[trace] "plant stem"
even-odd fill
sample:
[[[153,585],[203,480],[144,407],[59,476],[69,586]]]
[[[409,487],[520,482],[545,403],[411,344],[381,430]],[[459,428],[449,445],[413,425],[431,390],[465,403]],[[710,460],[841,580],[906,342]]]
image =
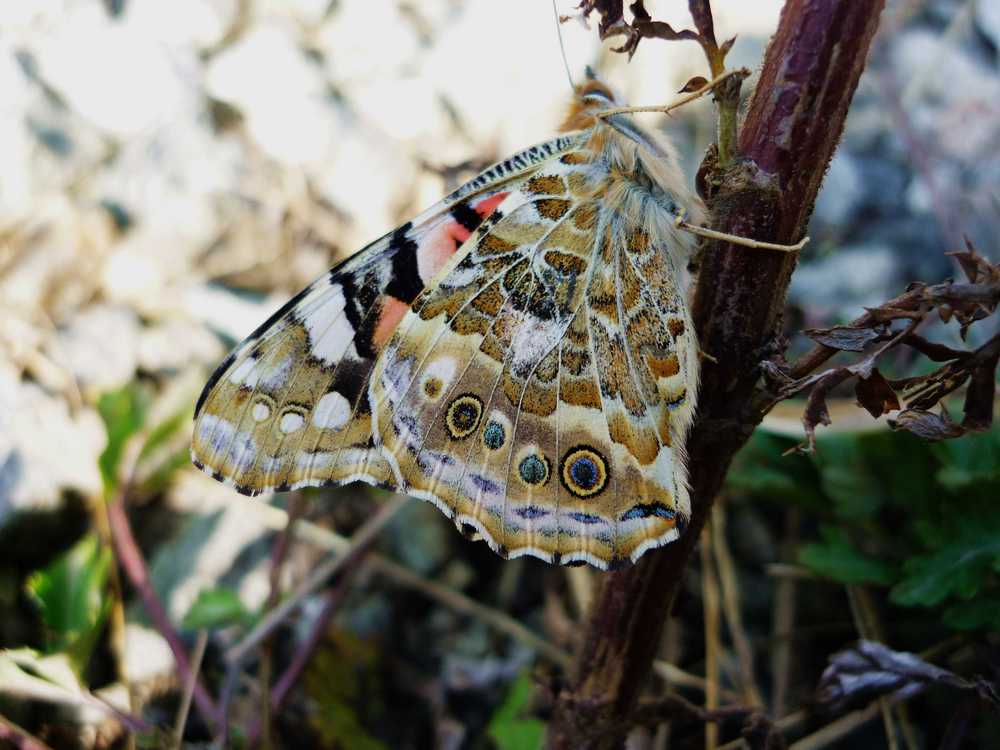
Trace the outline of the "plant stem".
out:
[[[556,702],[547,740],[552,750],[619,748],[630,728],[632,713],[647,680],[666,617],[683,578],[684,570],[733,457],[753,432],[757,421],[748,406],[759,374],[758,365],[779,331],[785,296],[796,259],[794,254],[744,250],[715,242],[706,245],[692,309],[702,349],[718,360],[704,362],[699,411],[688,442],[691,476],[693,516],[681,540],[644,556],[634,567],[609,573],[593,608],[572,675]],[[765,57],[763,69],[738,140],[741,159],[729,168],[706,175],[706,191],[716,230],[789,244],[802,236],[823,176],[837,144],[884,2],[847,3],[836,0],[788,0]]]

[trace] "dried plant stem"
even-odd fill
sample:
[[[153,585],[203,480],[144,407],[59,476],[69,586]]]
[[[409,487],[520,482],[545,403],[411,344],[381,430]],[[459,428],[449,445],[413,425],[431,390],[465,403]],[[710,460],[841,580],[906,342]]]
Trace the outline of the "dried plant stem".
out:
[[[929,286],[920,286],[896,297],[880,306],[880,308],[914,312],[930,307],[952,303],[976,303],[986,306],[997,305],[1000,301],[1000,284],[964,284],[945,283]],[[795,362],[789,374],[792,379],[799,379],[811,373],[840,351],[823,345],[817,345]],[[878,322],[876,312],[867,312],[850,323],[851,327],[870,327]]]
[[[198,631],[196,643],[192,656],[191,673],[190,678],[185,682],[175,721],[173,733],[173,747],[178,750],[182,747],[183,735],[190,709],[196,682],[201,666],[208,640],[208,631],[203,629]]]
[[[772,682],[771,695],[772,699],[771,712],[773,716],[782,716],[785,712],[791,679],[792,665],[792,638],[795,622],[797,579],[793,576],[782,576],[775,585],[775,603],[772,620],[772,653],[771,662]],[[799,542],[799,528],[801,521],[801,510],[796,507],[789,507],[785,514],[785,526],[782,545],[782,559],[788,560],[795,559]]]
[[[142,444],[140,435],[129,441],[122,462],[124,468],[117,493],[107,504],[108,524],[117,562],[143,602],[144,608],[157,630],[167,643],[173,655],[180,680],[184,684],[192,681],[194,702],[200,716],[209,728],[215,727],[216,708],[210,695],[191,668],[190,661],[184,646],[152,584],[147,566],[133,534],[125,508],[131,485],[131,476]]]
[[[721,627],[718,583],[712,563],[712,552],[713,542],[710,522],[703,530],[700,550],[705,650],[705,670],[707,685],[704,708],[708,711],[715,711],[719,706],[719,693],[720,677],[719,673],[720,631]],[[705,750],[714,750],[718,743],[718,727],[714,722],[705,725]]]
[[[731,639],[739,661],[742,698],[745,705],[762,707],[763,703],[754,676],[753,651],[742,622],[739,595],[739,586],[735,568],[725,536],[726,521],[725,506],[718,503],[714,509],[710,526],[712,535],[712,545],[721,589],[723,610]]]
[[[112,600],[109,621],[109,638],[119,681],[126,687],[128,702],[127,713],[135,713],[136,699],[135,692],[127,671],[126,648],[126,623],[122,582],[118,566],[111,564],[109,572],[109,587]],[[95,503],[92,513],[95,526],[102,545],[114,553],[115,547],[112,535],[109,501],[101,499]],[[133,466],[138,454],[134,443],[131,456],[126,455],[129,467]],[[135,746],[134,738],[131,734],[126,737],[126,750],[134,750]]]
[[[8,747],[18,750],[52,750],[52,748],[10,720],[0,715],[0,747]]]
[[[297,519],[303,510],[304,504],[301,493],[296,492],[291,495],[289,500],[288,523],[285,529],[277,535],[272,548],[268,598],[265,604],[265,609],[270,612],[278,603],[281,596],[281,576],[292,538],[291,532]],[[260,706],[261,747],[267,750],[271,747],[271,713],[270,686],[272,675],[273,640],[269,638],[262,643],[259,656],[260,664],[258,675]]]
[[[348,550],[334,555],[315,569],[298,588],[294,595],[272,611],[254,627],[252,631],[226,653],[225,658],[230,665],[239,664],[269,636],[296,609],[301,605],[305,598],[320,588],[351,559],[354,553],[367,547],[398,512],[406,501],[404,496],[394,496],[352,536]]]
[[[365,557],[364,567],[373,573],[384,576],[393,583],[415,590],[451,609],[478,619],[493,628],[536,650],[543,657],[562,666],[567,666],[572,660],[570,654],[550,643],[504,612],[484,605],[449,587],[421,576],[400,565],[372,552]],[[305,520],[298,520],[293,533],[296,538],[328,551],[344,554],[351,546],[350,540]],[[705,680],[659,659],[652,665],[658,675],[668,683],[704,691],[707,686]],[[281,508],[263,504],[249,506],[269,528],[280,530],[286,528],[288,516]],[[728,690],[721,693],[727,700],[738,701],[740,697]]]
[[[853,619],[857,630],[862,639],[880,642],[884,642],[884,633],[877,619],[870,596],[866,590],[859,586],[853,586],[847,585],[845,589],[847,594]],[[875,700],[883,721],[888,750],[899,750],[892,714],[888,700],[883,696]]]

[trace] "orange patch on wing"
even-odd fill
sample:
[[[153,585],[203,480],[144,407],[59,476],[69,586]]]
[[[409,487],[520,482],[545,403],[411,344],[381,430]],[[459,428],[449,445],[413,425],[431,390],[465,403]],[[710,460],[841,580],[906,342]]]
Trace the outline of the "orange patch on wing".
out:
[[[474,210],[484,219],[490,215],[508,195],[508,192],[500,192],[481,201],[477,204],[473,205]]]
[[[670,377],[679,373],[679,362],[676,354],[670,354],[665,357],[659,357],[649,352],[646,356],[646,361],[650,371],[656,378],[665,377]]]
[[[401,320],[410,308],[406,303],[388,294],[384,299],[378,321],[373,334],[373,342],[377,348],[381,349],[392,335]]]
[[[457,250],[470,236],[470,232],[456,221],[449,221],[442,226],[426,236],[417,250],[418,271],[422,280],[427,283],[431,281]]]

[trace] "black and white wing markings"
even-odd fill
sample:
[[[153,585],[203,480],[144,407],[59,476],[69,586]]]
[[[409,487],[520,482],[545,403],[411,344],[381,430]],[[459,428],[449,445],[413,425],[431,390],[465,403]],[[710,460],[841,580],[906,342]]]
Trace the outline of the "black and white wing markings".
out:
[[[366,400],[368,376],[379,353],[419,293],[433,283],[441,270],[516,184],[574,144],[574,136],[564,136],[534,147],[481,173],[441,202],[338,265],[292,299],[240,344],[212,375],[198,401],[192,455],[195,465],[247,495],[308,485],[340,484],[356,478],[392,485],[392,476],[356,477],[350,462],[337,460],[330,466],[315,465],[313,456],[338,443],[337,454],[354,451],[353,458],[366,458],[372,444]],[[313,446],[310,456],[298,455],[301,444]]]

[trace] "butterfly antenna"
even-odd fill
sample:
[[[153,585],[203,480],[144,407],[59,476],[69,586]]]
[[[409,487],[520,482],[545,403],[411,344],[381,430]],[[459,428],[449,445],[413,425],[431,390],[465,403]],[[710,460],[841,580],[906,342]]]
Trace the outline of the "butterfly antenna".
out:
[[[558,11],[556,0],[552,0],[552,6],[556,22],[557,33],[561,55],[564,65],[564,67],[571,90],[575,94],[576,90],[576,86],[573,80],[568,61],[565,49],[563,37],[561,30],[561,18]]]

